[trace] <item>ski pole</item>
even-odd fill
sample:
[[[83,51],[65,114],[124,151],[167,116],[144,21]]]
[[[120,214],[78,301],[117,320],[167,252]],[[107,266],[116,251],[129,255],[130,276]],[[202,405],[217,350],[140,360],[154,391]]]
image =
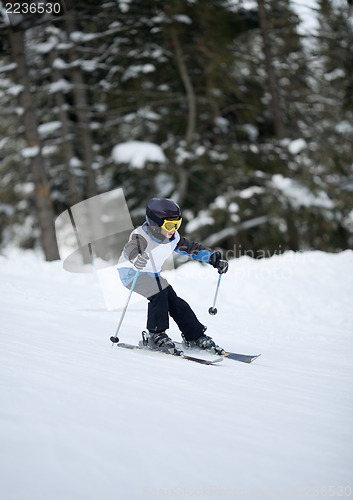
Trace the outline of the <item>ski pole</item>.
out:
[[[136,274],[133,281],[127,301],[122,313],[118,326],[116,331],[115,336],[111,336],[110,339],[113,344],[119,342],[118,334],[121,326],[128,307],[129,302],[131,297],[137,280],[140,270],[137,270]]]
[[[218,282],[217,283],[216,290],[214,298],[213,306],[209,308],[208,312],[209,312],[210,315],[216,315],[217,313],[217,308],[215,308],[215,306],[219,289],[221,280],[222,274],[219,274]]]

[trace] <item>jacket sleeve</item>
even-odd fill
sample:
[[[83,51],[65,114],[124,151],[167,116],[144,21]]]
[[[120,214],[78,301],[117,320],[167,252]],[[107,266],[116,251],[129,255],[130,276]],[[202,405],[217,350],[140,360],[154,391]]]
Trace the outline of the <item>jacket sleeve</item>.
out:
[[[181,237],[174,251],[180,254],[186,255],[194,259],[202,262],[209,263],[210,256],[214,253],[211,249],[193,241],[189,240],[185,237]]]
[[[125,246],[124,249],[124,253],[126,258],[130,261],[131,261],[136,258],[137,254],[142,254],[146,249],[148,244],[145,238],[142,236],[138,234],[132,234],[131,238],[129,240]]]

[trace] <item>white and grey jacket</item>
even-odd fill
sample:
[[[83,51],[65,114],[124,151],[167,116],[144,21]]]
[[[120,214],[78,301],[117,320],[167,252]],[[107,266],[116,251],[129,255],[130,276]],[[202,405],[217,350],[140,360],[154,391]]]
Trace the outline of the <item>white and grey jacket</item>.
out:
[[[133,280],[137,271],[132,262],[138,254],[146,253],[148,257],[147,263],[143,270],[143,272],[155,277],[161,273],[163,263],[174,251],[180,254],[185,255],[202,262],[210,263],[210,258],[215,252],[200,244],[183,237],[176,231],[174,235],[171,239],[165,238],[157,234],[153,234],[146,222],[133,231],[130,235],[129,239],[124,248],[117,266],[122,283],[126,286],[130,284]]]

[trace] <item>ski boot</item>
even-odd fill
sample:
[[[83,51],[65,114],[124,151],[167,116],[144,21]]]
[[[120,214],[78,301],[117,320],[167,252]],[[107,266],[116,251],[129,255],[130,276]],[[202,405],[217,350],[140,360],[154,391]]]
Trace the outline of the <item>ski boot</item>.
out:
[[[142,334],[142,344],[150,349],[154,350],[158,350],[163,352],[169,354],[180,356],[184,353],[182,350],[175,346],[174,342],[168,336],[165,331],[156,333],[151,332],[147,332],[143,331]]]
[[[212,338],[208,336],[203,333],[200,337],[195,340],[188,341],[184,337],[183,344],[188,349],[195,349],[206,350],[212,354],[223,355],[225,354],[225,350],[216,344]]]

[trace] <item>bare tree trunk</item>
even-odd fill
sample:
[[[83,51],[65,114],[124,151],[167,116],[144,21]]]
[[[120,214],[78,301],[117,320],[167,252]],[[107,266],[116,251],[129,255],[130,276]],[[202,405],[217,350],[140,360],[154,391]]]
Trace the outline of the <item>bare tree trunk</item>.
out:
[[[258,8],[260,28],[264,46],[265,64],[268,81],[272,102],[272,108],[274,120],[275,134],[277,139],[282,139],[285,135],[285,131],[283,118],[280,103],[280,97],[276,78],[273,65],[273,59],[269,34],[269,30],[264,0],[258,0]]]
[[[293,211],[289,205],[288,204],[286,212],[287,232],[289,238],[288,243],[290,249],[294,251],[298,251],[299,249],[299,237],[298,230],[296,225],[295,216],[293,213]]]
[[[55,93],[55,101],[59,111],[59,115],[61,126],[62,145],[64,161],[67,178],[69,194],[69,204],[72,206],[80,201],[80,195],[79,195],[76,177],[72,171],[71,161],[74,156],[74,150],[70,138],[70,124],[68,114],[66,110],[66,101],[62,92],[59,88]],[[50,52],[49,59],[51,70],[51,81],[55,83],[59,82],[62,76],[59,70],[53,64],[56,57],[56,49],[54,49]]]
[[[93,144],[90,126],[90,121],[87,112],[88,106],[85,87],[81,69],[77,60],[77,56],[73,42],[69,50],[69,59],[71,67],[70,73],[73,86],[73,93],[75,105],[75,110],[78,121],[78,125],[82,146],[82,151],[84,168],[87,176],[86,191],[87,196],[90,197],[97,195],[96,178],[95,173],[92,167],[94,157],[93,152]],[[71,11],[68,11],[65,16],[66,32],[70,41],[70,34],[75,31],[75,24],[73,15]]]
[[[191,148],[192,142],[196,127],[196,99],[194,89],[185,64],[182,51],[178,37],[175,30],[173,28],[171,32],[172,36],[172,41],[174,46],[177,65],[186,91],[188,106],[188,111],[187,128],[185,137],[187,150]],[[179,197],[178,202],[181,203],[185,197],[187,192],[189,177],[189,173],[188,166],[184,164],[179,167]]]
[[[51,201],[49,184],[45,170],[43,158],[41,153],[39,136],[37,129],[37,122],[31,92],[25,55],[24,38],[24,31],[14,31],[9,27],[9,37],[11,48],[11,52],[13,60],[16,64],[15,75],[17,83],[22,86],[22,91],[19,95],[19,104],[23,111],[21,118],[24,128],[24,132],[28,147],[32,148],[31,161],[31,168],[36,191],[35,195],[39,224],[41,231],[42,244],[46,260],[50,261],[59,259],[59,256],[55,232],[54,219],[54,215]]]
[[[186,91],[188,104],[188,122],[186,134],[186,139],[187,147],[191,146],[193,136],[195,131],[196,125],[196,102],[195,95],[192,83],[187,71],[182,52],[181,46],[175,30],[172,30],[172,39],[175,51],[177,64],[179,69],[182,80]]]

